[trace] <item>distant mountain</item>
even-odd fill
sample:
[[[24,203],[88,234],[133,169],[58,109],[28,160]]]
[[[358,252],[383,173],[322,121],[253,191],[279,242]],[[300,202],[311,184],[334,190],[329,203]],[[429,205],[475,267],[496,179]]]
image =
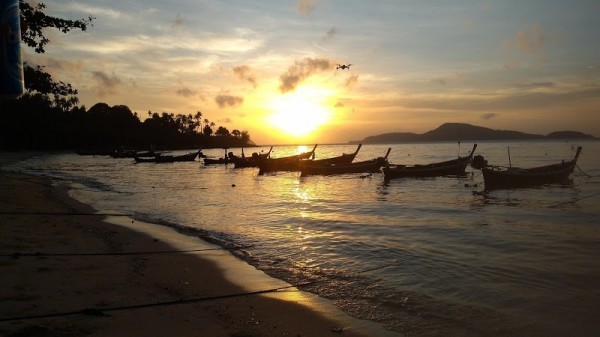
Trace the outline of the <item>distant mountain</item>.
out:
[[[580,138],[589,139],[594,138],[593,136],[585,134],[580,132],[574,131],[556,131],[547,135],[548,138],[555,139],[582,139]]]
[[[596,137],[575,131],[558,131],[545,135],[530,134],[517,131],[505,130],[498,130],[461,123],[446,123],[435,129],[422,134],[410,133],[389,133],[367,137],[361,141],[353,141],[352,143],[374,144],[393,143],[418,142],[447,141],[459,141],[506,140],[531,140],[554,139],[592,139]]]

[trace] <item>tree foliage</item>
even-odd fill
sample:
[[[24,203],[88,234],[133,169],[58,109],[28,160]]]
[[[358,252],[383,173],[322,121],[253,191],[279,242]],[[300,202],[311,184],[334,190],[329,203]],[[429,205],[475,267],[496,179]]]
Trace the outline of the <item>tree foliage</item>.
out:
[[[91,16],[87,18],[76,20],[70,20],[49,16],[44,13],[45,4],[41,3],[34,5],[29,4],[23,0],[19,0],[19,4],[21,25],[21,39],[28,46],[34,49],[36,53],[45,53],[45,47],[50,41],[44,34],[43,30],[46,28],[55,28],[63,33],[67,33],[74,29],[79,29],[85,32],[95,18]],[[77,105],[79,101],[77,97],[78,91],[69,84],[61,81],[56,81],[52,79],[51,75],[44,71],[44,67],[37,65],[31,65],[24,63],[24,76],[25,86],[28,92],[33,93],[39,93],[43,95],[51,95],[54,106],[60,109],[66,110]]]
[[[22,23],[21,28],[21,38],[23,42],[34,49],[36,53],[45,53],[44,47],[51,41],[43,34],[43,28],[55,28],[63,33],[67,33],[74,29],[78,29],[85,31],[95,18],[91,16],[85,19],[71,20],[53,17],[47,15],[43,12],[47,5],[42,3],[33,6],[23,0],[19,0],[20,18]]]
[[[182,149],[218,147],[246,147],[252,145],[247,131],[240,132],[240,137],[228,134],[212,135],[212,126],[216,124],[206,119],[205,131],[210,129],[211,132],[200,133],[196,121],[191,115],[180,115],[164,112],[149,112],[149,117],[141,122],[138,115],[125,105],[110,106],[105,103],[98,103],[87,110],[83,107],[75,107],[67,111],[52,105],[47,95],[37,94],[26,94],[15,100],[3,101],[0,116],[0,150],[48,150],[75,149],[114,150],[122,147],[144,149],[154,146],[159,149]],[[219,125],[218,130],[227,130]]]
[[[234,147],[252,145],[247,130],[231,136],[226,128],[221,126],[217,129],[221,137],[212,137],[215,123],[203,118],[203,113],[197,110],[196,114],[180,115],[165,112],[161,114],[154,112],[148,112],[149,117],[142,123],[138,115],[124,105],[116,105],[111,107],[105,103],[97,103],[86,111],[85,107],[78,107],[77,90],[67,83],[55,80],[45,71],[43,66],[24,64],[24,73],[27,92],[16,100],[0,100],[0,150],[46,150],[69,149],[115,149],[124,147],[147,148],[152,145],[165,149],[185,149],[203,147]],[[45,53],[45,46],[51,41],[43,34],[45,28],[56,28],[64,34],[76,28],[85,31],[95,18],[91,17],[78,20],[69,20],[48,16],[43,11],[47,7],[43,4],[31,5],[23,0],[19,0],[23,42],[37,53]]]
[[[52,96],[52,102],[54,106],[63,110],[67,110],[77,105],[80,102],[77,96],[78,92],[71,84],[60,81],[54,81],[51,75],[43,70],[44,66],[37,65],[33,67],[26,64],[24,66],[24,78],[28,92],[32,93],[36,92],[48,96]]]

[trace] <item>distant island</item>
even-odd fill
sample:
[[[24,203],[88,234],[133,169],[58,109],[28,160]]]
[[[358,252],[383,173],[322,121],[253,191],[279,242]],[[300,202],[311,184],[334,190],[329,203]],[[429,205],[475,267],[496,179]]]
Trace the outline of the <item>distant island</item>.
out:
[[[557,131],[544,135],[530,134],[517,131],[505,130],[498,130],[462,123],[446,123],[433,130],[420,134],[404,132],[388,133],[367,137],[360,141],[351,141],[350,143],[355,144],[359,143],[368,144],[380,144],[399,143],[422,142],[461,141],[507,140],[546,140],[569,139],[595,139],[594,136],[575,131]]]

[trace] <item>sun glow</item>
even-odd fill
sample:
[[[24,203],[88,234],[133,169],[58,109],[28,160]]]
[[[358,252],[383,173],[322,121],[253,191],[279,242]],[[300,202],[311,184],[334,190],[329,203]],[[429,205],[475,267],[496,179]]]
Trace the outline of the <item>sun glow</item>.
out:
[[[303,88],[290,93],[285,94],[276,98],[271,102],[270,107],[273,112],[268,121],[275,127],[282,131],[289,136],[296,137],[303,137],[308,135],[315,131],[321,126],[325,124],[331,119],[332,115],[330,110],[327,106],[327,97],[331,95],[328,91],[316,89]]]

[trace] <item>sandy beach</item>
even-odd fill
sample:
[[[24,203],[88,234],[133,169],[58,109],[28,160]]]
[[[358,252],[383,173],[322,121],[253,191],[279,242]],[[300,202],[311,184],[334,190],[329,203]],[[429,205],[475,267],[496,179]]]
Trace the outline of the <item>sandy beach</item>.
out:
[[[281,282],[252,281],[252,287],[244,287],[246,274],[242,269],[243,262],[219,264],[215,262],[235,258],[226,252],[199,240],[172,231],[165,236],[159,237],[104,221],[107,215],[69,197],[67,186],[43,177],[28,176],[0,171],[0,336],[290,336],[366,336],[380,334],[355,326],[340,313],[333,315],[307,304],[306,296]],[[167,236],[183,244],[176,247],[166,240]],[[5,164],[16,157],[1,155]],[[135,222],[130,219],[116,216],[117,221]]]

